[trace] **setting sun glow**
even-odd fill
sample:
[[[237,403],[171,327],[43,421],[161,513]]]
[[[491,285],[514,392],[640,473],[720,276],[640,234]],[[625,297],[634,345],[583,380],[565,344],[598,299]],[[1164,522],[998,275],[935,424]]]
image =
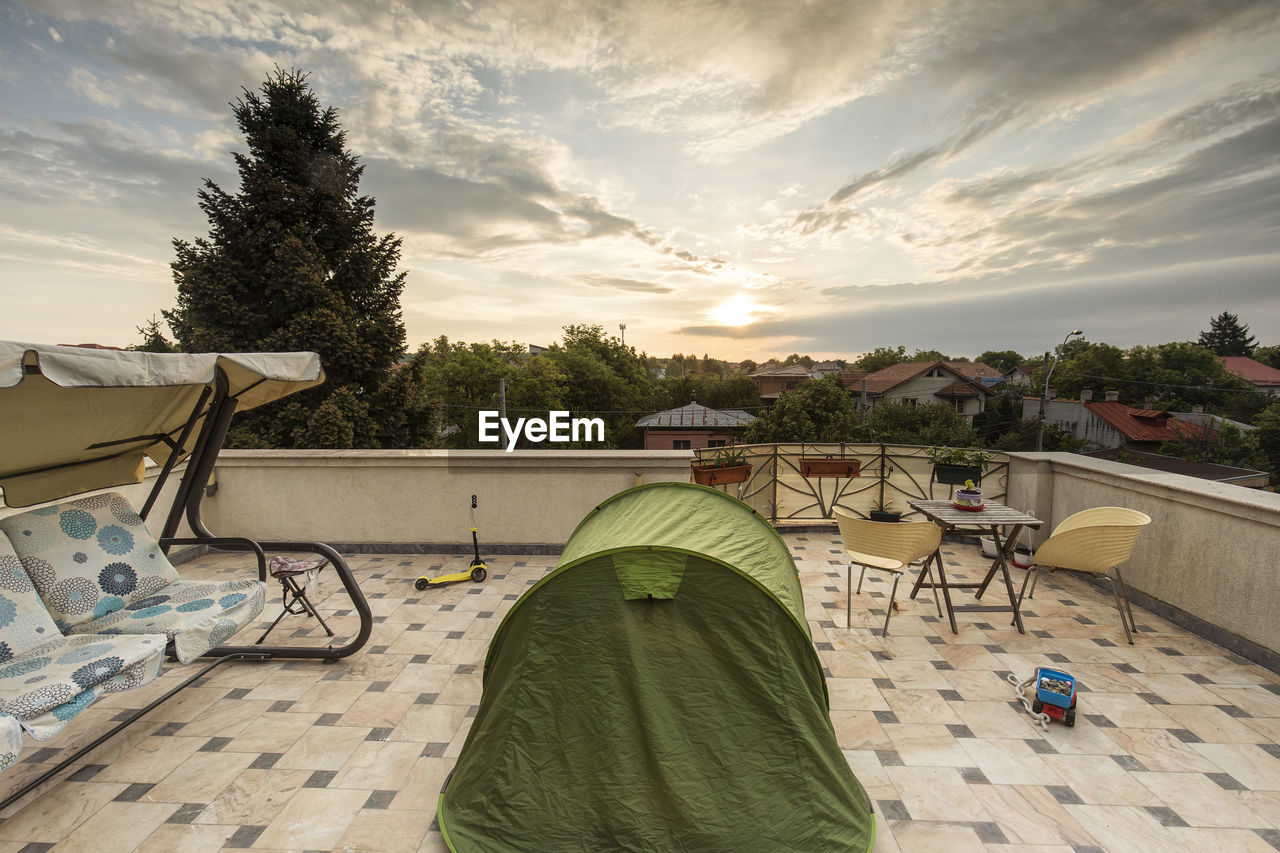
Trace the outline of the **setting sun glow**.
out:
[[[722,325],[735,326],[746,325],[755,319],[754,314],[761,308],[746,295],[739,293],[725,300],[715,307],[713,313],[714,319]]]

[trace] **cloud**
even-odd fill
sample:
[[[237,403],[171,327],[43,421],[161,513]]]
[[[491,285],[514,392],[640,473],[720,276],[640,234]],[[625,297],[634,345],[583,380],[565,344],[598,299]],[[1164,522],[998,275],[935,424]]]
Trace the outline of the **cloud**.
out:
[[[660,283],[599,275],[584,275],[576,277],[578,281],[593,287],[601,287],[629,291],[660,294],[674,292],[674,288]]]

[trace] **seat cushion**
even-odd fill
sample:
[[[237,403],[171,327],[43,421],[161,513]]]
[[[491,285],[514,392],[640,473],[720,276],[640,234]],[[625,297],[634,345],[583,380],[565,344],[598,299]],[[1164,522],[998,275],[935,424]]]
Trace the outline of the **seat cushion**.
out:
[[[224,642],[259,615],[265,605],[266,585],[256,580],[214,581],[174,581],[148,596],[99,618],[76,625],[71,630],[73,635],[84,633],[117,634],[163,633],[174,643],[174,655],[183,663],[187,663]]]
[[[39,741],[53,736],[81,711],[102,695],[139,687],[153,680],[160,672],[166,641],[163,635],[154,633],[134,636],[83,635],[59,638],[30,650],[0,665],[0,711],[18,718],[24,728]]]
[[[105,493],[36,509],[0,520],[0,527],[6,534],[56,624],[65,634],[70,627],[98,619],[151,595],[178,579],[177,573],[128,501],[118,493]]]
[[[5,714],[0,714],[0,772],[16,763],[21,753],[23,736],[20,722],[15,717]]]
[[[0,665],[28,650],[62,636],[4,533],[0,531]]]

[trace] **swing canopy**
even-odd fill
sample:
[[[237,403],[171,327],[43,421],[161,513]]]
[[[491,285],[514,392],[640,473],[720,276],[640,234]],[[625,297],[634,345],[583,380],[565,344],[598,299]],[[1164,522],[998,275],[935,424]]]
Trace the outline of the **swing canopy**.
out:
[[[838,744],[830,719],[822,666],[810,637],[797,570],[787,546],[770,525],[745,504],[717,490],[687,483],[652,483],[619,493],[590,512],[571,536],[556,567],[517,600],[495,634],[487,656],[479,709],[456,766],[440,797],[439,822],[453,851],[741,851],[870,850],[875,822],[867,799]]]
[[[216,383],[226,383],[226,395],[240,412],[322,383],[325,377],[316,353],[163,354],[0,341],[0,472],[0,484],[7,506],[23,507],[93,490],[143,482],[145,456],[160,464],[180,461],[190,453],[200,431],[196,428],[211,410]]]

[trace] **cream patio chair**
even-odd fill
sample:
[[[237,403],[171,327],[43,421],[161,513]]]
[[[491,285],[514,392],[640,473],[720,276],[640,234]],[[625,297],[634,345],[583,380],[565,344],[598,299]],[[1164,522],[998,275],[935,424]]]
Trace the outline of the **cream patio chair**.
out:
[[[856,563],[862,567],[856,592],[860,593],[866,569],[890,572],[895,576],[887,607],[882,636],[886,636],[890,618],[893,612],[897,586],[902,575],[911,564],[925,560],[924,571],[929,572],[932,581],[929,559],[938,551],[942,533],[942,529],[930,521],[910,522],[880,522],[861,519],[837,507],[832,510],[837,522],[846,554],[850,561],[847,570],[846,627],[851,627],[852,565]],[[935,587],[933,595],[940,617],[941,611]]]
[[[1120,507],[1098,507],[1077,512],[1061,522],[1034,554],[1019,596],[1019,610],[1024,594],[1033,599],[1038,569],[1063,570],[1083,573],[1106,579],[1110,583],[1115,601],[1129,644],[1133,644],[1132,630],[1136,629],[1119,565],[1127,561],[1138,537],[1151,521],[1150,517],[1138,511]],[[1113,580],[1108,573],[1113,568],[1116,576]]]

